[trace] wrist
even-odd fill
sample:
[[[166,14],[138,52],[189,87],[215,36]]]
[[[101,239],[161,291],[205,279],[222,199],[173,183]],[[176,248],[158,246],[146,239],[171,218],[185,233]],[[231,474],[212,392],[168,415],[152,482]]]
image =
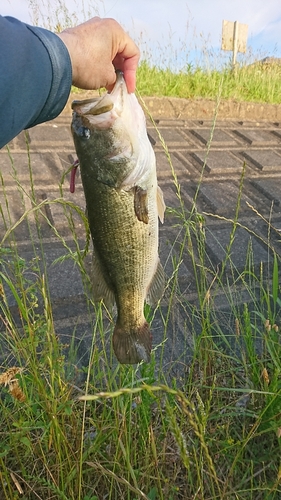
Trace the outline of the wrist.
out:
[[[75,58],[74,54],[76,54],[77,47],[77,43],[74,36],[70,33],[66,31],[64,31],[60,33],[57,33],[57,36],[61,39],[65,46],[69,54],[70,59],[72,68],[72,83],[74,86],[77,79],[77,68],[75,62]]]

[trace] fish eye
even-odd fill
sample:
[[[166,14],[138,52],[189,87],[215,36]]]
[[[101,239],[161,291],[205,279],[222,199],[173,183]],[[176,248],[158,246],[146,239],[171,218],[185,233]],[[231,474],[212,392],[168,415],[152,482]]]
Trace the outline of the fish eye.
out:
[[[77,131],[77,132],[80,137],[84,137],[85,139],[89,139],[91,134],[90,131],[90,129],[86,127],[82,126],[80,126]]]

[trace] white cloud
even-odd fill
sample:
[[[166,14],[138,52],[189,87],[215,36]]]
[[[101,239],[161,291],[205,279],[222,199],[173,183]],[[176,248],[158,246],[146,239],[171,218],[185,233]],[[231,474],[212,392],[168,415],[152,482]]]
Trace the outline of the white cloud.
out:
[[[249,25],[249,36],[251,45],[255,46],[255,39],[270,50],[273,44],[280,44],[281,33],[280,6],[280,0],[237,0],[233,1],[217,0],[101,0],[84,0],[85,12],[89,11],[92,15],[96,13],[95,8],[101,16],[114,17],[129,30],[132,35],[138,40],[140,36],[153,46],[159,44],[172,43],[179,47],[178,38],[184,38],[199,44],[201,39],[206,40],[213,47],[220,47],[222,20],[238,21]],[[10,14],[30,23],[28,8],[31,0],[1,0],[0,10],[2,15]],[[77,6],[82,4],[77,0],[65,0],[64,4],[66,5],[75,22],[75,16],[79,17],[79,10]],[[45,5],[49,5],[53,11],[58,4],[57,0],[44,0]],[[33,4],[42,5],[42,0],[33,0]]]

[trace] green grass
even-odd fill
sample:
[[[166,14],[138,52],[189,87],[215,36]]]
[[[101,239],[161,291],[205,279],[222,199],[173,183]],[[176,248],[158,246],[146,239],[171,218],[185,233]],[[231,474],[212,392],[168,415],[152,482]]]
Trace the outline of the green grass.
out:
[[[172,221],[178,231],[176,257],[170,257],[174,271],[169,277],[165,297],[156,310],[145,309],[153,328],[155,315],[161,318],[164,340],[153,355],[151,364],[129,367],[117,364],[107,344],[115,321],[104,308],[93,304],[89,290],[89,280],[84,264],[89,244],[88,223],[80,209],[64,199],[62,186],[60,198],[38,202],[30,168],[31,196],[23,191],[10,155],[11,169],[22,203],[23,217],[13,222],[4,179],[1,179],[1,216],[6,232],[0,246],[0,315],[2,322],[0,337],[2,367],[0,373],[0,499],[58,499],[68,500],[135,499],[166,500],[193,499],[212,500],[216,499],[277,500],[281,494],[280,436],[281,432],[281,371],[280,316],[281,297],[279,281],[281,259],[275,253],[269,276],[253,267],[253,254],[250,245],[243,272],[238,272],[231,259],[231,250],[239,223],[240,196],[243,188],[243,175],[234,219],[230,222],[230,237],[224,262],[220,270],[214,269],[206,253],[204,217],[196,212],[196,198],[190,212],[186,211],[179,184],[172,163],[171,170],[179,206],[167,210],[167,224]],[[48,222],[53,235],[64,247],[64,257],[60,260],[70,259],[81,271],[93,334],[89,366],[72,371],[77,362],[74,342],[70,339],[67,346],[61,344],[55,325],[47,277],[47,268],[40,227],[47,216],[43,208],[50,203],[64,206],[65,226],[69,227],[72,244]],[[168,324],[172,322],[174,303],[179,303],[186,315],[187,329],[193,336],[193,347],[189,364],[183,367],[181,378],[169,376],[163,363],[163,352]],[[181,262],[187,260],[196,279],[198,300],[189,304],[179,290],[178,280],[181,272]],[[28,226],[35,257],[24,261],[17,245],[16,230],[21,223]],[[217,303],[222,296],[231,309],[231,328],[226,329]],[[85,243],[81,246],[76,233],[77,219],[85,228]],[[170,157],[164,142],[160,137],[169,161]],[[242,302],[245,291],[248,298]]]
[[[238,272],[231,259],[232,246],[240,226],[239,213],[243,175],[234,218],[223,222],[229,225],[230,237],[221,269],[214,268],[207,255],[204,216],[196,211],[196,194],[191,210],[187,211],[178,181],[164,141],[160,138],[170,164],[179,206],[167,209],[167,223],[173,224],[177,235],[174,244],[175,251],[166,264],[174,270],[169,275],[165,296],[155,311],[145,308],[153,330],[155,322],[161,320],[164,340],[153,355],[151,364],[129,367],[117,364],[108,346],[114,322],[108,311],[92,302],[85,262],[89,251],[89,232],[86,218],[79,208],[65,200],[62,186],[58,198],[39,202],[30,167],[31,195],[24,192],[9,153],[12,173],[21,203],[22,217],[14,220],[10,210],[9,197],[4,178],[0,178],[1,193],[0,220],[5,233],[0,245],[0,423],[0,499],[49,500],[135,500],[139,499],[160,500],[278,500],[281,496],[280,436],[281,432],[280,256],[274,254],[273,263],[266,269],[253,267],[253,251],[250,244],[243,271]],[[178,74],[151,66],[144,61],[138,69],[138,90],[141,95],[163,95],[190,98],[228,99],[280,103],[280,67],[275,65],[267,68],[257,65],[237,69],[209,70],[189,67]],[[42,221],[48,224],[52,234],[65,250],[61,262],[68,259],[81,271],[92,334],[89,364],[85,368],[77,367],[77,348],[75,342],[75,327],[67,345],[61,343],[56,326],[47,276],[48,272],[41,227]],[[168,327],[173,324],[174,304],[178,304],[186,317],[186,336],[192,336],[193,344],[189,365],[182,366],[181,376],[173,377],[164,365],[163,355]],[[197,300],[189,303],[180,291],[179,282],[182,262],[187,263],[195,278]],[[68,228],[70,239],[53,227],[43,208],[51,203],[64,208],[64,229]],[[17,242],[17,230],[20,225],[26,225],[35,256],[28,260],[22,258]],[[230,310],[229,317],[223,317],[217,303],[224,300]],[[85,228],[84,244],[80,241],[76,230],[77,222]],[[268,234],[275,231],[269,216]]]
[[[140,64],[137,75],[137,82],[138,90],[141,95],[152,96],[159,96],[178,97],[190,99],[198,99],[203,98],[216,100],[220,87],[222,88],[221,99],[231,99],[239,101],[245,101],[277,104],[281,104],[281,88],[280,84],[281,74],[281,65],[276,64],[266,65],[258,64],[254,65],[237,67],[234,72],[230,67],[219,70],[215,69],[209,70],[191,67],[177,73],[170,70],[151,66],[146,60]]]
[[[146,60],[140,63],[137,72],[137,91],[141,96],[175,97],[189,99],[208,99],[216,101],[219,93],[222,100],[234,100],[242,102],[249,102],[273,104],[281,104],[281,88],[280,84],[281,76],[281,64],[264,64],[258,63],[250,65],[241,66],[237,66],[235,70],[228,66],[222,69],[212,69],[208,70],[201,67],[189,67],[180,71],[173,71],[170,69],[153,66]],[[73,92],[81,93],[81,90],[73,87]]]
[[[125,27],[129,32],[140,48],[142,57],[137,74],[137,82],[138,92],[143,96],[162,96],[195,99],[203,98],[216,100],[220,88],[222,88],[221,98],[240,101],[281,104],[281,65],[277,63],[264,63],[259,62],[267,55],[261,52],[255,54],[249,46],[246,54],[239,54],[239,61],[234,72],[230,62],[231,56],[229,51],[229,60],[227,61],[226,52],[213,49],[203,36],[196,37],[195,31],[188,42],[189,33],[194,32],[188,10],[184,14],[187,20],[186,32],[176,48],[173,44],[172,31],[170,39],[160,39],[156,50],[155,42],[148,39],[144,33],[135,33],[134,26],[129,29]],[[63,0],[45,0],[44,7],[35,0],[29,0],[29,6],[32,22],[51,30],[60,31],[67,27],[75,26],[80,22],[96,15],[104,17],[108,14],[106,2],[102,0],[87,1],[87,9],[83,2],[79,7],[79,18],[75,7],[72,12]],[[74,87],[73,91],[80,91]]]

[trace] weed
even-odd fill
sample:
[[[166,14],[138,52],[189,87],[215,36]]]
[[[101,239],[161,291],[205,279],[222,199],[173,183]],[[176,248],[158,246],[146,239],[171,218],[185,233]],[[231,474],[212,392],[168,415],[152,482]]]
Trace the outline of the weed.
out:
[[[254,233],[239,221],[241,194],[244,187],[244,171],[242,175],[233,220],[222,219],[231,228],[223,262],[216,268],[211,264],[206,248],[206,230],[204,217],[219,217],[213,214],[198,214],[196,203],[200,181],[190,210],[186,209],[181,187],[164,140],[159,131],[159,138],[170,165],[178,206],[168,209],[176,234],[166,264],[170,269],[164,298],[154,310],[147,306],[144,313],[153,326],[160,321],[164,341],[155,348],[150,365],[122,366],[115,363],[108,341],[113,325],[112,312],[93,304],[86,263],[90,247],[88,222],[82,210],[64,196],[63,178],[56,198],[40,200],[33,179],[29,152],[30,193],[24,191],[10,152],[11,172],[16,186],[20,209],[17,217],[11,212],[8,189],[2,176],[0,214],[3,230],[0,246],[0,343],[1,347],[0,396],[0,498],[101,500],[105,498],[133,500],[141,498],[152,500],[208,499],[277,500],[281,496],[280,439],[281,435],[280,256],[272,252],[270,240],[262,242],[273,257],[267,273],[254,267],[253,250],[250,241],[243,271],[237,269],[232,259],[232,251],[238,229]],[[191,67],[178,74],[142,63],[138,78],[140,94],[157,93],[189,97],[197,95],[220,98],[234,96],[239,98],[280,100],[279,90],[261,73],[262,86],[256,80],[258,68],[242,68],[234,74],[228,70],[207,72]],[[48,277],[50,267],[72,265],[79,269],[86,302],[83,309],[91,339],[87,344],[87,360],[79,360],[84,333],[74,324],[72,336],[64,338],[61,325],[55,318],[55,304]],[[174,320],[175,304],[180,304],[191,336],[189,365],[184,362],[179,376],[164,365],[165,340],[170,327],[176,328]],[[181,267],[186,262],[195,277],[196,299],[189,303],[180,289]],[[45,248],[44,224],[48,226],[51,242],[59,243],[62,251],[48,263]],[[26,254],[16,238],[19,230],[24,231],[32,247],[32,256]],[[60,209],[61,228],[55,227],[45,208],[51,205]],[[225,300],[230,312],[224,317],[217,303]],[[254,94],[249,92],[251,78],[256,89]],[[275,229],[268,221],[269,233]]]

